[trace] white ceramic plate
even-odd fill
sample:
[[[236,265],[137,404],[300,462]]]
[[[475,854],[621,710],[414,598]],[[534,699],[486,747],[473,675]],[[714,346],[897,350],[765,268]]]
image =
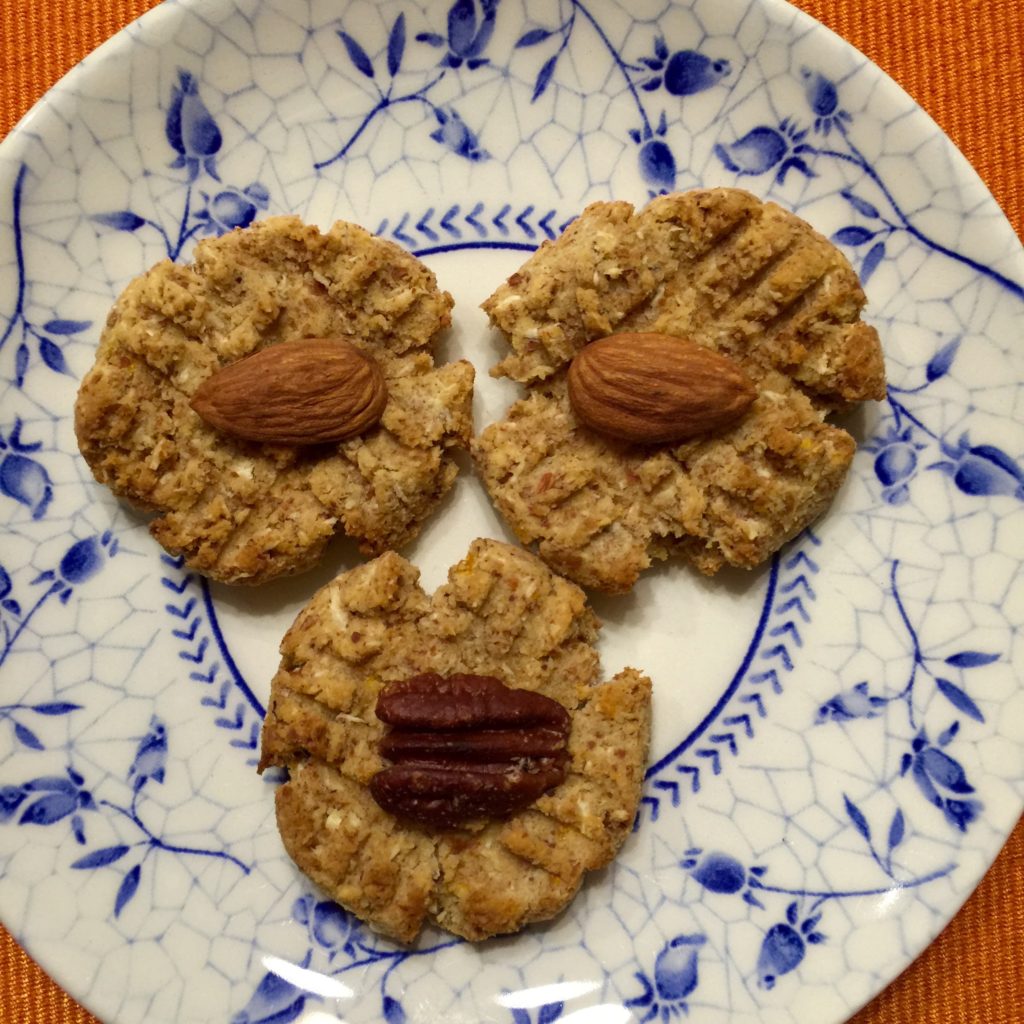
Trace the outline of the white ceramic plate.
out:
[[[1020,245],[980,181],[926,115],[862,56],[780,0],[614,0],[385,2],[330,0],[187,0],[164,4],[98,51],[50,94],[0,149],[0,509],[6,528],[0,549],[0,911],[6,924],[70,993],[108,1022],[464,1022],[610,1024],[629,1021],[841,1022],[928,944],[981,877],[1022,808],[1024,634],[1024,445],[1021,349],[1024,271]],[[295,212],[326,227],[336,217],[356,220],[422,255],[458,301],[446,357],[465,355],[478,365],[477,424],[489,423],[516,394],[485,375],[500,350],[477,306],[497,282],[592,199],[644,200],[661,189],[736,184],[780,201],[835,239],[862,273],[887,353],[891,396],[853,419],[862,445],[848,483],[825,518],[761,571],[704,580],[677,564],[650,573],[630,597],[597,600],[606,670],[638,662],[656,681],[654,752],[637,829],[613,867],[591,879],[565,915],[514,938],[471,946],[434,933],[410,950],[382,941],[314,893],[283,854],[272,819],[272,782],[252,767],[278,639],[312,589],[358,560],[351,546],[335,545],[321,570],[253,592],[209,585],[157,550],[140,518],[93,483],[73,440],[71,406],[112,300],[128,279],[164,256],[186,259],[196,239],[271,212]],[[506,536],[467,465],[451,498],[408,554],[435,586],[474,535]]]

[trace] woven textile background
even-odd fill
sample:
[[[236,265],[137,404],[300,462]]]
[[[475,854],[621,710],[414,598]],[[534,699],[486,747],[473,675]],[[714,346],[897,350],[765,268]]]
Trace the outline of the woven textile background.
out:
[[[797,5],[847,39],[889,73],[929,112],[975,166],[1020,236],[1024,236],[1024,103],[1024,0],[796,0]],[[906,973],[852,1020],[850,1024],[1021,1024],[1024,1020],[1024,820],[980,887],[937,941]],[[158,0],[0,0],[0,137],[5,136],[30,106],[77,61],[131,20],[153,7]],[[96,1019],[55,986],[0,926],[0,1024],[97,1024]]]

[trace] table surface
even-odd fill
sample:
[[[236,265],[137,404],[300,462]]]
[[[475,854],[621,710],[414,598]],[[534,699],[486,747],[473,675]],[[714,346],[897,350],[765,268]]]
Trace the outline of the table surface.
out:
[[[929,112],[980,173],[1019,235],[1024,237],[1024,107],[1020,102],[1020,84],[1024,78],[1024,5],[1018,0],[797,0],[796,4],[855,45],[896,80]],[[935,943],[903,975],[851,1020],[850,1024],[1020,1024],[1024,1013],[1024,818],[982,884]],[[124,25],[158,3],[153,0],[0,0],[0,35],[5,43],[0,69],[0,138],[6,135],[25,111],[76,62]],[[56,986],[0,926],[0,1024],[98,1024],[97,1020]]]

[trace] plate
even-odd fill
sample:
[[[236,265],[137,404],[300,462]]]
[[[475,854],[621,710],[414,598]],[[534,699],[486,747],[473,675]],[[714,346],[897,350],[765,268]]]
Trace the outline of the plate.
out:
[[[1024,488],[1020,335],[1024,274],[1020,245],[980,181],[924,112],[857,52],[779,0],[564,0],[558,5],[499,0],[371,3],[360,0],[187,0],[162,5],[95,53],[55,89],[0,149],[0,512],[6,527],[0,548],[0,913],[10,930],[69,992],[108,1022],[464,1022],[611,1024],[628,1021],[841,1022],[929,943],[977,883],[1022,809],[1024,697],[1020,691]],[[130,278],[161,258],[187,259],[195,242],[270,213],[293,212],[321,225],[351,218],[421,255],[457,300],[444,358],[469,357],[478,366],[477,426],[496,418],[517,392],[485,375],[501,349],[477,303],[539,243],[556,236],[587,202],[710,185],[740,185],[795,210],[836,241],[862,274],[887,353],[890,395],[848,421],[861,443],[850,478],[828,514],[760,571],[700,579],[676,563],[652,571],[628,598],[596,598],[606,672],[639,662],[655,680],[656,724],[640,816],[619,860],[589,881],[566,913],[519,936],[470,946],[434,932],[409,949],[384,942],[312,890],[284,855],[272,820],[273,785],[252,767],[278,639],[314,588],[360,559],[340,542],[316,572],[253,591],[210,585],[156,548],[141,517],[94,484],[76,449],[70,411],[112,299]],[[474,536],[508,536],[466,463],[451,497],[407,553],[434,587]]]

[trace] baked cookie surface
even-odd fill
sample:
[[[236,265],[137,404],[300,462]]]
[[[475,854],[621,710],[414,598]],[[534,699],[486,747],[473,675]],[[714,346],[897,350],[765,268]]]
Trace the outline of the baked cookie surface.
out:
[[[471,940],[514,931],[557,914],[574,896],[585,873],[609,863],[627,836],[636,814],[650,731],[650,681],[632,668],[601,684],[594,642],[599,625],[579,588],[551,573],[535,555],[497,541],[476,540],[465,559],[449,571],[448,582],[429,597],[419,586],[417,569],[393,551],[338,577],[314,596],[284,638],[262,737],[261,767],[285,766],[290,776],[276,794],[277,822],[285,847],[299,868],[338,902],[387,936],[410,942],[428,921]],[[512,688],[533,691],[555,700],[570,713],[567,773],[562,783],[513,816],[463,828],[433,829],[412,824],[384,811],[371,796],[368,783],[386,765],[377,748],[385,730],[374,711],[383,686],[424,673],[493,675]]]
[[[482,304],[492,323],[504,333],[512,352],[491,372],[527,384],[529,394],[475,440],[472,453],[492,499],[523,544],[534,544],[549,566],[584,585],[616,593],[628,590],[651,561],[678,553],[709,575],[725,565],[754,567],[822,513],[838,490],[855,451],[854,438],[824,417],[868,399],[885,398],[884,364],[876,330],[859,319],[866,300],[855,273],[841,252],[797,216],[738,189],[711,189],[658,197],[638,212],[626,202],[594,203],[555,241],[546,243]],[[686,337],[736,360],[754,382],[759,395],[744,417],[729,428],[677,444],[635,445],[608,438],[579,424],[566,395],[565,373],[574,356],[592,340],[631,331]]]
[[[80,449],[97,479],[140,508],[158,513],[150,532],[170,552],[183,555],[191,567],[225,582],[257,583],[312,567],[333,535],[340,530],[358,540],[364,553],[375,554],[411,540],[458,474],[449,449],[469,445],[473,368],[465,360],[436,367],[431,349],[434,337],[450,323],[451,297],[438,289],[433,274],[410,254],[354,225],[339,221],[325,234],[293,217],[276,217],[198,244],[191,266],[164,261],[128,285],[110,312],[93,366],[80,387],[75,422]],[[214,372],[254,352],[292,339],[344,337],[381,366],[389,398],[379,424],[359,436],[331,445],[299,446],[238,441],[204,423],[188,404],[200,384]]]

